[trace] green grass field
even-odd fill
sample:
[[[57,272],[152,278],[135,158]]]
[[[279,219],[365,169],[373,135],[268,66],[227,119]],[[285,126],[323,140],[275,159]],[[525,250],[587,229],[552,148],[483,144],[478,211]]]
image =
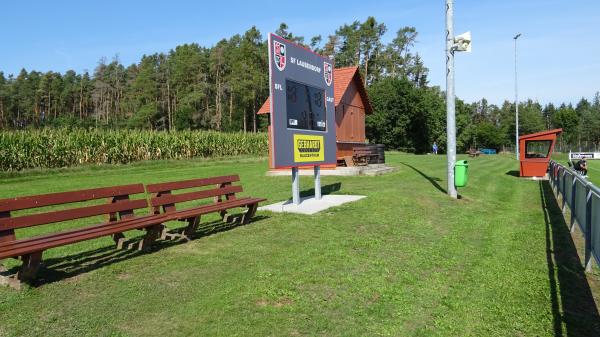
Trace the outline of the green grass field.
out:
[[[587,160],[588,166],[588,180],[595,184],[596,186],[600,186],[600,160]],[[568,158],[567,154],[560,154],[553,156],[553,160],[554,159],[564,165],[568,165]]]
[[[598,160],[588,160],[588,176],[589,180],[593,182],[596,186],[600,186],[600,161]]]
[[[148,254],[114,250],[108,238],[46,251],[46,269],[41,271],[42,285],[19,291],[0,287],[0,336],[600,336],[600,321],[593,294],[600,294],[598,274],[585,275],[577,254],[578,235],[574,244],[547,182],[517,179],[518,163],[510,156],[487,156],[471,160],[469,186],[460,190],[461,200],[450,200],[445,194],[445,156],[387,153],[388,162],[399,170],[381,177],[322,177],[326,192],[364,195],[368,198],[311,216],[258,212],[253,223],[228,229],[208,218],[199,238],[187,243],[163,242]],[[146,183],[239,173],[247,195],[266,197],[275,203],[290,196],[290,177],[265,177],[266,158],[242,158],[235,160],[160,161],[113,167],[109,166],[5,175],[0,184],[0,198],[136,182]],[[303,190],[310,193],[312,178],[301,177]],[[36,234],[33,229],[21,234]]]

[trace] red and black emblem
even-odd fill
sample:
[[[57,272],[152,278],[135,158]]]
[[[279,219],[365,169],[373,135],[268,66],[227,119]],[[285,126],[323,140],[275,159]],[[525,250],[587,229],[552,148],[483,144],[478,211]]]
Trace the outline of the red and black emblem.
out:
[[[323,66],[324,72],[324,78],[327,85],[328,86],[330,86],[332,82],[333,72],[332,66],[330,63],[324,62],[324,68]]]
[[[274,41],[274,59],[276,67],[281,71],[285,70],[286,62],[286,45],[277,41]]]

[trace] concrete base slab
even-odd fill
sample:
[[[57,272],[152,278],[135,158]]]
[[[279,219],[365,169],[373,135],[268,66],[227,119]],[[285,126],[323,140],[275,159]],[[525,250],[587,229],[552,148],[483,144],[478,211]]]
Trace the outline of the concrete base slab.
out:
[[[309,215],[314,214],[332,207],[338,206],[349,202],[353,202],[364,198],[367,196],[349,195],[324,195],[321,200],[316,200],[313,196],[309,197],[301,198],[301,201],[299,205],[294,205],[291,200],[275,203],[257,208],[260,210],[275,212],[279,213],[283,212]]]
[[[347,167],[338,167],[335,169],[321,169],[321,176],[357,176],[361,175],[374,176],[396,171],[396,168],[387,166],[384,164],[368,164],[370,165]],[[265,174],[268,176],[291,176],[291,169],[284,170],[270,170]],[[298,173],[302,176],[313,176],[314,173],[313,169],[300,169]]]
[[[378,167],[366,170],[365,170],[362,172],[360,172],[364,175],[371,176],[377,176],[381,175],[395,171],[395,168],[385,166],[387,167]]]
[[[535,177],[537,176],[529,177],[519,177],[522,179],[526,180],[543,181],[549,181],[549,177],[548,174],[547,174],[542,177]]]

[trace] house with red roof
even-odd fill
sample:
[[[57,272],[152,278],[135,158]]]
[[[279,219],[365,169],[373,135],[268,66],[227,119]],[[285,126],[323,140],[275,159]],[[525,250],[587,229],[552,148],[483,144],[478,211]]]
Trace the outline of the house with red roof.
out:
[[[353,155],[353,148],[366,145],[365,126],[365,119],[367,114],[371,114],[373,110],[368,97],[364,82],[360,74],[358,67],[345,67],[334,69],[333,73],[335,112],[337,150],[337,157],[339,161],[345,157]],[[256,114],[270,114],[270,98],[267,99]],[[269,129],[269,152],[271,148],[270,126]],[[270,163],[270,168],[274,167]]]

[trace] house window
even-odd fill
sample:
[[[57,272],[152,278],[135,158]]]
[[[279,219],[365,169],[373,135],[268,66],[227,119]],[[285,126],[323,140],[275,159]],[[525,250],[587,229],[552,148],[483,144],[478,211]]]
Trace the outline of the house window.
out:
[[[525,142],[526,147],[525,158],[547,158],[549,154],[550,149],[552,142],[551,140],[534,140],[530,141]]]

